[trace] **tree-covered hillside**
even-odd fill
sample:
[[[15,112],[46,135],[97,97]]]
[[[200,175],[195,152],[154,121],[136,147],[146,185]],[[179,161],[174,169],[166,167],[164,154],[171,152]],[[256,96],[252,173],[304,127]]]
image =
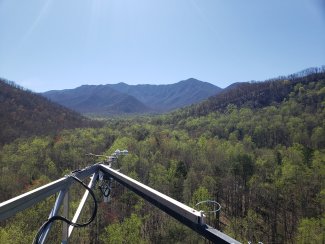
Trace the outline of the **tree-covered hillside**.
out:
[[[289,94],[298,83],[305,84],[318,81],[325,78],[325,66],[318,68],[310,68],[294,74],[284,77],[277,78],[266,81],[260,82],[253,81],[253,82],[234,83],[217,95],[211,97],[206,101],[183,109],[183,116],[199,116],[208,114],[215,111],[224,112],[229,104],[235,105],[238,107],[261,108],[274,104],[281,103],[286,98],[288,98]]]
[[[96,161],[96,159],[86,158],[84,154],[90,152],[109,155],[117,149],[128,149],[129,155],[119,159],[118,164],[112,167],[120,168],[122,172],[186,204],[193,206],[200,201],[210,199],[218,201],[222,207],[219,215],[209,217],[210,223],[239,241],[257,243],[324,243],[325,223],[325,86],[324,72],[317,72],[291,80],[285,79],[258,85],[267,87],[252,94],[243,92],[241,101],[231,99],[220,108],[212,106],[201,110],[200,105],[165,115],[130,119],[111,119],[104,128],[66,130],[54,136],[27,138],[16,141],[2,147],[0,151],[0,184],[1,200],[4,200],[64,175],[69,171],[79,168]],[[136,243],[205,243],[202,238],[116,183],[112,192],[112,201],[107,205],[101,203],[96,222],[88,228],[74,231],[71,243],[128,243],[132,240]],[[25,243],[33,238],[38,228],[46,219],[54,199],[47,199],[47,204],[41,204],[0,224],[0,243]],[[51,232],[50,241],[55,242],[60,238],[60,230],[56,229]],[[78,189],[73,189],[72,206],[76,206]],[[258,106],[252,105],[253,100],[267,99],[266,104],[259,102]],[[90,215],[91,209],[84,211],[84,218]],[[97,198],[102,199],[98,191]]]
[[[75,112],[52,102],[37,94],[19,87],[13,82],[2,79],[0,79],[0,145],[10,142],[19,137],[27,137],[33,135],[46,135],[50,133],[54,133],[65,128],[72,128],[90,126],[95,126],[95,123]]]

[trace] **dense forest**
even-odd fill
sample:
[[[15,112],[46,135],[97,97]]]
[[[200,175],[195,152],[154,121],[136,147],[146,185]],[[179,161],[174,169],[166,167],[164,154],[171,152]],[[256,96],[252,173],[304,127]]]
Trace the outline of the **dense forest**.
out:
[[[97,126],[100,124],[90,120],[71,110],[52,102],[45,98],[31,91],[24,89],[13,82],[0,78],[0,145],[10,142],[17,138],[26,137],[33,135],[47,135],[65,129],[80,127]]]
[[[129,155],[119,158],[117,165],[113,165],[122,172],[192,207],[201,200],[214,199],[222,205],[219,215],[208,217],[211,223],[232,237],[245,243],[325,243],[325,71],[317,69],[304,74],[265,82],[248,83],[236,86],[203,103],[160,116],[107,120],[105,126],[94,128],[82,128],[63,130],[51,135],[19,138],[2,146],[0,150],[0,202],[56,179],[71,171],[101,160],[84,156],[89,152],[109,155],[117,149],[128,149]],[[115,182],[111,202],[105,205],[98,190],[99,211],[95,222],[90,227],[74,231],[71,243],[204,243],[204,239]],[[0,243],[31,243],[41,223],[46,220],[54,201],[52,197],[36,206],[0,223]],[[60,237],[60,223],[56,223],[50,234],[50,243],[56,243]],[[76,207],[82,190],[75,186],[73,190],[72,208]],[[90,215],[92,204],[89,200],[89,207],[84,211],[83,219]]]

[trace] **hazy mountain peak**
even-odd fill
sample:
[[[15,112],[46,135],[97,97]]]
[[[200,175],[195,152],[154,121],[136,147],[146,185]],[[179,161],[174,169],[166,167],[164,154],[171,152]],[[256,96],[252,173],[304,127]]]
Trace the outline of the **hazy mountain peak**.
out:
[[[193,78],[189,78],[187,79],[179,82],[193,82],[197,83],[204,82],[197,79]]]
[[[52,91],[43,93],[44,96],[63,105],[84,113],[97,113],[101,114],[110,113],[142,113],[155,111],[160,112],[168,111],[195,103],[199,102],[221,91],[222,89],[209,83],[200,81],[194,78],[190,78],[174,84],[162,85],[151,85],[147,84],[141,85],[129,85],[123,82],[115,84],[99,85],[84,85],[72,90]],[[125,105],[124,107],[121,103]]]

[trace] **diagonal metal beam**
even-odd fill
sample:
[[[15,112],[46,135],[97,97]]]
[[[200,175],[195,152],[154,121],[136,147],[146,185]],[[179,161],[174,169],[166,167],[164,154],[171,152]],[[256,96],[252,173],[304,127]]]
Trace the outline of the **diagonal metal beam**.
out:
[[[64,189],[69,187],[72,183],[73,179],[67,176],[60,179],[50,183],[18,196],[1,203],[0,204],[0,221],[12,216],[18,212],[30,207],[42,200]],[[82,180],[85,178],[98,171],[98,163],[82,170],[74,172],[75,176]]]
[[[49,218],[53,217],[53,216],[57,215],[58,212],[62,203],[64,198],[67,191],[67,189],[65,189],[60,191],[53,208],[49,216]],[[40,239],[39,243],[43,244],[45,242],[52,225],[52,223],[50,223],[46,228],[43,233],[43,234],[40,238]]]
[[[76,223],[77,222],[82,210],[84,206],[90,191],[86,190],[78,207],[74,216],[72,220],[72,222]],[[98,176],[98,172],[94,173],[88,185],[89,188],[93,188],[95,186]],[[69,239],[71,235],[74,228],[75,227],[70,225],[68,229],[68,237]]]
[[[223,233],[205,224],[205,217],[202,212],[200,212],[192,208],[149,187],[119,172],[113,169],[106,165],[101,164],[100,169],[102,172],[107,174],[115,180],[128,188],[135,193],[162,210],[179,221],[183,224],[189,227],[201,235],[208,239],[214,243],[232,243],[237,244],[239,242]]]
[[[90,189],[94,186],[97,180],[99,171],[111,177],[137,194],[146,200],[189,227],[206,238],[215,243],[240,243],[223,233],[205,224],[205,218],[204,214],[157,191],[113,169],[106,165],[100,164],[95,164],[84,169],[72,172],[76,177],[82,180],[87,177],[93,175],[89,185]],[[5,219],[37,203],[47,197],[57,192],[60,192],[54,207],[51,212],[50,217],[56,214],[62,202],[63,197],[74,180],[70,177],[66,176],[58,180],[11,199],[0,204],[0,220]],[[77,221],[88,196],[89,192],[87,190],[82,199],[74,217],[73,222]],[[69,237],[74,229],[70,226],[67,233]],[[48,229],[42,237],[42,242],[45,241]]]
[[[113,169],[106,165],[100,165],[100,170],[109,175],[114,179],[128,188],[156,205],[162,205],[174,212],[181,214],[185,218],[192,222],[199,224],[204,224],[205,216],[200,212],[178,201],[139,182]]]

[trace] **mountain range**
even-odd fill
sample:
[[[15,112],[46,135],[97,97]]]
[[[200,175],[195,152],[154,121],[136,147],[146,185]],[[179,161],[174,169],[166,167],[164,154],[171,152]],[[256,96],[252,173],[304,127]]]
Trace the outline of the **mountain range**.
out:
[[[32,135],[55,134],[64,129],[83,127],[93,127],[100,126],[100,122],[87,119],[76,112],[66,107],[85,112],[99,114],[144,113],[171,110],[189,104],[193,104],[173,113],[172,120],[192,116],[203,116],[213,112],[227,112],[230,105],[239,107],[260,108],[271,105],[275,105],[289,99],[297,84],[319,83],[325,79],[325,65],[320,68],[308,69],[292,75],[262,82],[247,82],[235,83],[224,89],[219,88],[210,84],[192,79],[169,85],[137,85],[133,86],[122,83],[111,85],[101,85],[97,86],[85,85],[74,89],[58,91],[51,91],[41,95],[27,90],[10,81],[0,78],[0,146],[10,142],[20,137],[28,137]],[[60,103],[67,107],[60,105],[44,97],[60,99]],[[316,98],[310,97],[305,102],[314,103]],[[323,88],[320,92],[324,95]],[[304,93],[303,89],[298,92]]]
[[[189,105],[200,102],[211,96],[218,94],[222,89],[209,83],[190,78],[174,84],[162,85],[129,85],[124,83],[101,85],[84,85],[74,89],[58,90],[54,90],[42,93],[42,95],[53,101],[76,111],[87,114],[98,114],[102,115],[115,114],[149,113],[166,112]]]
[[[311,83],[318,83],[325,79],[325,66],[318,68],[310,68],[287,76],[283,76],[260,82],[255,81],[249,82],[240,82],[234,83],[224,89],[216,95],[210,97],[204,101],[181,109],[183,117],[194,116],[204,116],[212,112],[218,111],[219,112],[227,112],[228,106],[230,105],[241,108],[242,107],[247,107],[253,109],[262,108],[267,106],[279,104],[284,101],[289,99],[290,95],[294,90],[295,86],[299,84],[305,85]],[[317,101],[313,101],[314,97],[309,99],[315,103]],[[177,114],[178,119],[181,114]]]

